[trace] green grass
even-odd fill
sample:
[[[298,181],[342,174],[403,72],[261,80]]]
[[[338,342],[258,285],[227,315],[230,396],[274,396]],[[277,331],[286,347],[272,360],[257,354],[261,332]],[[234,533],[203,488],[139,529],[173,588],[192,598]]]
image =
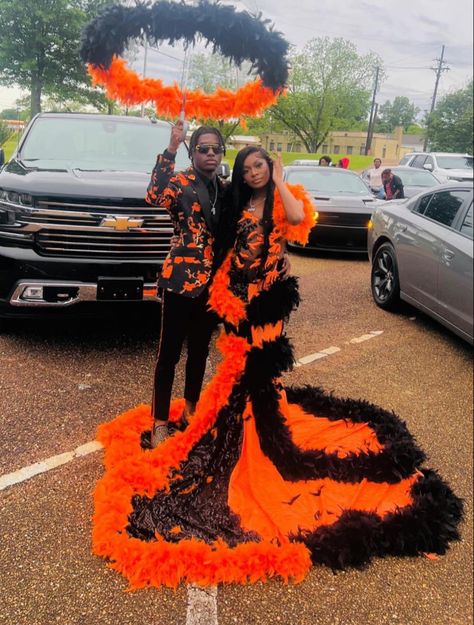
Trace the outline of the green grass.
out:
[[[18,132],[14,132],[5,142],[2,146],[4,150],[5,154],[5,160],[8,161],[17,145],[18,137]]]
[[[357,171],[361,171],[368,167],[373,163],[373,156],[365,156],[353,155],[348,157],[350,161],[348,168]],[[281,153],[284,166],[285,165],[289,165],[295,160],[299,159],[310,160],[318,160],[322,154],[315,154],[288,152],[283,152]],[[225,160],[230,166],[232,168],[238,151],[234,149],[228,149],[226,153]],[[339,159],[345,155],[340,155],[330,154],[331,157],[334,163],[337,163]]]

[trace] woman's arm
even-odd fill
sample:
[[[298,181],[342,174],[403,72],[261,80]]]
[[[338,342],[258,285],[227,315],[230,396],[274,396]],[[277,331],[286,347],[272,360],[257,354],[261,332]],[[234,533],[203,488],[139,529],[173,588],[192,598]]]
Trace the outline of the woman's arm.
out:
[[[300,224],[304,218],[303,202],[294,197],[294,196],[283,180],[283,166],[281,156],[279,155],[273,162],[273,180],[278,191],[281,197],[287,220],[289,224],[294,225]]]

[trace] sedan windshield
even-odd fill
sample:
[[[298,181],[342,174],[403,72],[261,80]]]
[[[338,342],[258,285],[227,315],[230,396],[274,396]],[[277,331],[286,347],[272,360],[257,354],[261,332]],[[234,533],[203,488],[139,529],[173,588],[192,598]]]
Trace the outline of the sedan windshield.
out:
[[[369,191],[364,182],[356,175],[342,170],[326,168],[314,168],[310,170],[290,170],[287,175],[287,181],[292,184],[302,184],[309,192],[332,196],[335,195],[368,195]]]
[[[426,187],[432,187],[438,185],[438,181],[428,170],[408,169],[400,170],[393,167],[392,172],[400,178],[405,186]]]
[[[437,156],[437,161],[440,168],[449,169],[467,169],[465,170],[473,169],[473,157],[469,156]]]
[[[169,142],[170,130],[167,125],[148,123],[137,123],[113,119],[108,120],[89,118],[45,118],[37,119],[28,134],[19,156],[25,162],[36,161],[48,161],[49,166],[53,163],[75,169],[91,171],[103,171],[107,170],[118,171],[151,172],[156,160],[156,156],[166,148]],[[184,148],[178,152],[177,169],[182,169],[189,164]]]

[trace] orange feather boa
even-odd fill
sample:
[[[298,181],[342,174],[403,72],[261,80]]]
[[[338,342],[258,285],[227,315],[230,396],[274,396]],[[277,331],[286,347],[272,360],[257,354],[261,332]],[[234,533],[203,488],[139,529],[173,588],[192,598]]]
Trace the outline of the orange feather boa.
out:
[[[127,107],[149,102],[154,104],[157,114],[169,118],[178,118],[183,107],[184,94],[176,83],[167,87],[160,79],[142,78],[135,72],[127,67],[126,61],[115,57],[108,69],[88,64],[88,71],[94,86],[100,85],[104,88],[109,98],[120,102]],[[187,117],[203,120],[208,119],[230,120],[245,116],[257,116],[275,103],[282,91],[275,91],[262,85],[262,81],[258,79],[245,85],[236,91],[218,88],[211,95],[199,90],[185,92],[186,112]]]

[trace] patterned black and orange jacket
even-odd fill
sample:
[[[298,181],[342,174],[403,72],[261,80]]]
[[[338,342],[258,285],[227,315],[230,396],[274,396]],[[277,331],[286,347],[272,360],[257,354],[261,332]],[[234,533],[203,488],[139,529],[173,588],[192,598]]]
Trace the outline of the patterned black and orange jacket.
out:
[[[182,172],[175,173],[175,162],[164,153],[158,156],[148,189],[146,201],[155,206],[164,207],[169,213],[174,229],[175,238],[170,251],[164,263],[158,281],[158,286],[189,297],[197,297],[206,287],[210,279],[213,267],[215,236],[220,215],[211,214],[211,202],[206,185],[192,167]],[[221,199],[224,192],[224,185],[216,178],[217,192]]]

